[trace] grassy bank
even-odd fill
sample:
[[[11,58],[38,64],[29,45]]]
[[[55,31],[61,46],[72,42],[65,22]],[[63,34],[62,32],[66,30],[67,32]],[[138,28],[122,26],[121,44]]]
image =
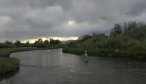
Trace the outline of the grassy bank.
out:
[[[0,76],[1,78],[4,77],[8,76],[12,74],[14,74],[12,73],[18,71],[19,67],[19,60],[15,58],[5,57],[0,57]]]
[[[44,48],[34,48],[30,47],[32,48],[1,48],[0,51],[0,78],[2,78],[10,75],[14,72],[18,71],[19,69],[19,60],[15,58],[9,57],[11,53],[16,52],[26,51],[35,50],[41,50]]]
[[[35,48],[31,47],[29,48],[1,48],[0,51],[0,57],[9,57],[10,54],[14,52],[28,51],[33,50],[37,50],[41,49],[40,50],[45,48]]]
[[[125,58],[140,58],[145,59],[146,57],[146,52],[131,52],[122,50],[118,50],[106,49],[86,49],[88,53],[89,56],[95,56],[106,57],[110,57]],[[67,48],[63,48],[63,52],[65,53],[69,53],[73,54],[82,55],[84,54],[85,49],[73,48],[69,48],[65,47]]]

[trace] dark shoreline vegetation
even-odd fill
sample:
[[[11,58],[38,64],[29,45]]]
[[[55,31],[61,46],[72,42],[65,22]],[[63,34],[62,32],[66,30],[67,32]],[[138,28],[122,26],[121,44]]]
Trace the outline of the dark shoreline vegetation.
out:
[[[82,55],[84,52],[86,50],[90,56],[94,56],[109,57],[127,58],[146,59],[146,24],[142,22],[128,22],[130,23],[116,24],[115,24],[111,31],[111,32],[104,34],[106,33],[95,33],[86,35],[79,37],[79,39],[77,41],[71,42],[67,44],[63,47],[63,52],[68,53]]]
[[[0,65],[1,63],[0,68],[0,80],[3,78],[7,77],[12,75],[19,70],[19,60],[15,58],[7,57],[0,57]]]

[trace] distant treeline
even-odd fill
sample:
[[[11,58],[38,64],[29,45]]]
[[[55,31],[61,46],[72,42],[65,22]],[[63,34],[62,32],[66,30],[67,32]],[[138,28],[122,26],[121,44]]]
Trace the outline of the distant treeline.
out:
[[[28,41],[25,43],[20,43],[22,42],[18,40],[14,42],[10,41],[5,41],[4,43],[0,43],[0,48],[14,48],[27,47],[36,47],[40,48],[47,47],[60,44],[62,42],[59,40],[55,40],[52,38],[51,38],[48,40],[43,41],[42,39],[39,39],[33,43],[31,43]]]
[[[108,56],[113,57],[111,56],[118,57],[131,57],[142,58],[146,58],[146,24],[142,22],[130,22],[126,23],[120,24],[115,24],[111,31],[111,32],[104,34],[106,33],[95,33],[87,35],[82,36],[75,42],[68,43],[64,48],[63,51],[65,52],[79,54],[83,54],[84,51],[87,50],[89,55],[104,56]]]

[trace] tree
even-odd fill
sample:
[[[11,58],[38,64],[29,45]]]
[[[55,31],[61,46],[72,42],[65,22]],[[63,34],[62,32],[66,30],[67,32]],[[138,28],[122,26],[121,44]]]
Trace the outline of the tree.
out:
[[[12,41],[7,41],[9,40],[5,41],[4,45],[5,43],[5,47],[9,48],[13,47],[13,45]]]
[[[140,22],[132,21],[133,22],[124,23],[124,29],[123,27],[125,33],[126,32],[131,30],[136,29],[146,24],[142,23],[144,22]]]
[[[115,36],[121,34],[122,32],[122,28],[120,24],[115,24],[114,27],[111,32],[111,36]]]
[[[30,44],[28,40],[26,43],[26,44]]]
[[[93,36],[89,35],[85,35],[78,38],[80,39],[77,40],[81,41],[84,41],[89,39]]]
[[[21,43],[18,39],[14,44],[16,48],[17,47],[21,47]]]
[[[51,43],[47,40],[45,40],[44,43],[45,46],[47,46]]]
[[[45,47],[44,43],[42,39],[37,39],[39,40],[35,41],[34,45],[36,46],[34,47]]]
[[[24,43],[25,47],[30,47],[31,46],[29,41],[28,40],[25,44]]]
[[[62,42],[59,40],[55,40],[52,38],[50,38],[50,44],[53,45],[60,44]]]

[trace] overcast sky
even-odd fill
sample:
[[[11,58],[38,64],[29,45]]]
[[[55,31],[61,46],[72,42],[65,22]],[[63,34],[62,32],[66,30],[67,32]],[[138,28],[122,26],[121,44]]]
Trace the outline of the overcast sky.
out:
[[[146,22],[146,0],[0,0],[0,41],[9,40],[19,40],[35,38],[47,36],[63,37],[78,36],[95,32],[106,32],[110,30],[113,26],[114,22],[115,23],[131,21],[137,20],[135,21],[141,21]]]

